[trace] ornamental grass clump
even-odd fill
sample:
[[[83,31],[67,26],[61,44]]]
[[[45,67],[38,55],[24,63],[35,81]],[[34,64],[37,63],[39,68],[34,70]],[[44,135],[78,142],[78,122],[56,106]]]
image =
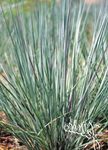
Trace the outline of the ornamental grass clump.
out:
[[[6,60],[5,64],[0,63],[3,71],[3,79],[0,80],[0,100],[1,110],[4,111],[8,119],[7,124],[1,121],[0,124],[2,126],[9,132],[16,136],[30,150],[64,150],[83,149],[92,139],[99,143],[97,138],[96,140],[94,136],[94,132],[91,132],[91,138],[88,131],[94,131],[94,126],[100,123],[101,130],[107,127],[108,123],[108,119],[107,115],[108,107],[108,54],[107,48],[108,44],[108,23],[107,8],[96,6],[91,7],[82,2],[76,3],[72,0],[63,0],[57,4],[55,0],[50,3],[45,3],[37,2],[31,11],[26,13],[23,10],[23,4],[20,8],[16,8],[16,13],[14,14],[10,5],[9,17],[7,19],[7,13],[2,9],[3,18],[5,22],[4,26],[7,30],[2,32],[7,32],[10,39],[10,46],[7,50],[10,55],[6,55]],[[84,123],[87,128],[80,127]],[[7,24],[10,20],[11,25]]]

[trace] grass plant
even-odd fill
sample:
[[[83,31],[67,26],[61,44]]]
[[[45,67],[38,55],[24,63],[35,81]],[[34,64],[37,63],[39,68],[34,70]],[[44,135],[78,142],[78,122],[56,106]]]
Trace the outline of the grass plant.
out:
[[[108,119],[107,115],[108,107],[108,55],[107,51],[108,47],[107,43],[108,37],[108,23],[107,8],[102,7],[91,7],[80,1],[77,5],[73,0],[63,0],[59,3],[53,0],[50,4],[46,3],[37,2],[35,7],[30,13],[23,13],[23,5],[20,11],[17,8],[14,16],[11,6],[10,9],[9,14],[12,25],[10,27],[5,13],[2,8],[3,18],[7,29],[5,31],[10,39],[11,45],[8,49],[10,55],[6,55],[6,65],[1,63],[1,67],[4,73],[3,78],[5,79],[0,81],[0,105],[8,117],[9,123],[0,122],[0,125],[5,127],[10,132],[23,142],[29,150],[75,150],[81,149],[88,143],[84,143],[85,138],[80,134],[69,134],[64,131],[64,126],[69,123],[74,124],[75,122],[77,126],[83,122],[89,122],[93,125],[101,123],[101,129],[106,128],[108,124]]]

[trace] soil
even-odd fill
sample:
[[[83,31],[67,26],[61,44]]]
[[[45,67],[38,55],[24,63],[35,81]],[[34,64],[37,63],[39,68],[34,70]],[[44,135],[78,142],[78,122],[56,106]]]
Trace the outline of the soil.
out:
[[[3,128],[0,128],[0,150],[27,150],[27,149],[19,140],[9,133],[6,133]],[[4,112],[0,112],[0,121],[2,121],[6,123],[8,122],[7,118]]]

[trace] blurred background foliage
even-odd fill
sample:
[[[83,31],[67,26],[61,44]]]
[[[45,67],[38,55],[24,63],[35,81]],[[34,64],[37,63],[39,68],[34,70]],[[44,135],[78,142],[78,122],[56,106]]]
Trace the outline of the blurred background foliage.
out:
[[[34,6],[36,6],[38,2],[42,2],[43,4],[47,2],[47,5],[48,3],[50,7],[50,5],[52,0],[0,0],[0,62],[5,62],[5,55],[9,55],[8,53],[8,49],[11,48],[11,45],[7,35],[9,33],[3,32],[7,30],[7,29],[4,22],[2,10],[3,9],[6,18],[9,26],[11,27],[12,26],[12,22],[11,18],[12,19],[9,14],[10,12],[10,7],[11,9],[13,14],[16,15],[17,15],[17,11],[23,11],[23,13],[28,14],[33,11],[36,7]],[[91,36],[91,24],[90,22],[87,28],[87,33],[89,39]],[[61,0],[53,0],[59,5]],[[81,0],[74,0],[75,3],[78,3],[79,6],[80,1]],[[90,2],[92,0],[87,1],[85,0],[86,3]],[[104,3],[105,0],[103,0]]]
[[[6,54],[7,55],[9,55],[8,50],[9,49],[11,48],[10,40],[8,38],[8,32],[7,35],[5,31],[7,30],[7,29],[4,22],[5,22],[4,18],[3,17],[2,8],[3,10],[3,11],[5,14],[5,16],[7,20],[9,26],[11,27],[12,25],[11,18],[9,13],[10,9],[10,7],[13,12],[11,12],[15,15],[17,14],[17,10],[23,11],[25,13],[29,13],[33,8],[35,6],[34,3],[35,3],[39,0],[0,0],[0,64],[1,62],[4,63],[5,61]]]

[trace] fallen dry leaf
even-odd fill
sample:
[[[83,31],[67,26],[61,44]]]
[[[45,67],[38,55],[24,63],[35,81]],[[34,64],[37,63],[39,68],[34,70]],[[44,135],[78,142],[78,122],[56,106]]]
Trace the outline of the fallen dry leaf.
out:
[[[95,147],[95,150],[108,150],[108,130],[105,130],[102,133],[98,133],[95,135],[96,136],[96,140],[93,141],[93,140],[91,140],[91,143],[86,145],[83,150],[94,150]],[[97,141],[96,141],[97,140]]]

